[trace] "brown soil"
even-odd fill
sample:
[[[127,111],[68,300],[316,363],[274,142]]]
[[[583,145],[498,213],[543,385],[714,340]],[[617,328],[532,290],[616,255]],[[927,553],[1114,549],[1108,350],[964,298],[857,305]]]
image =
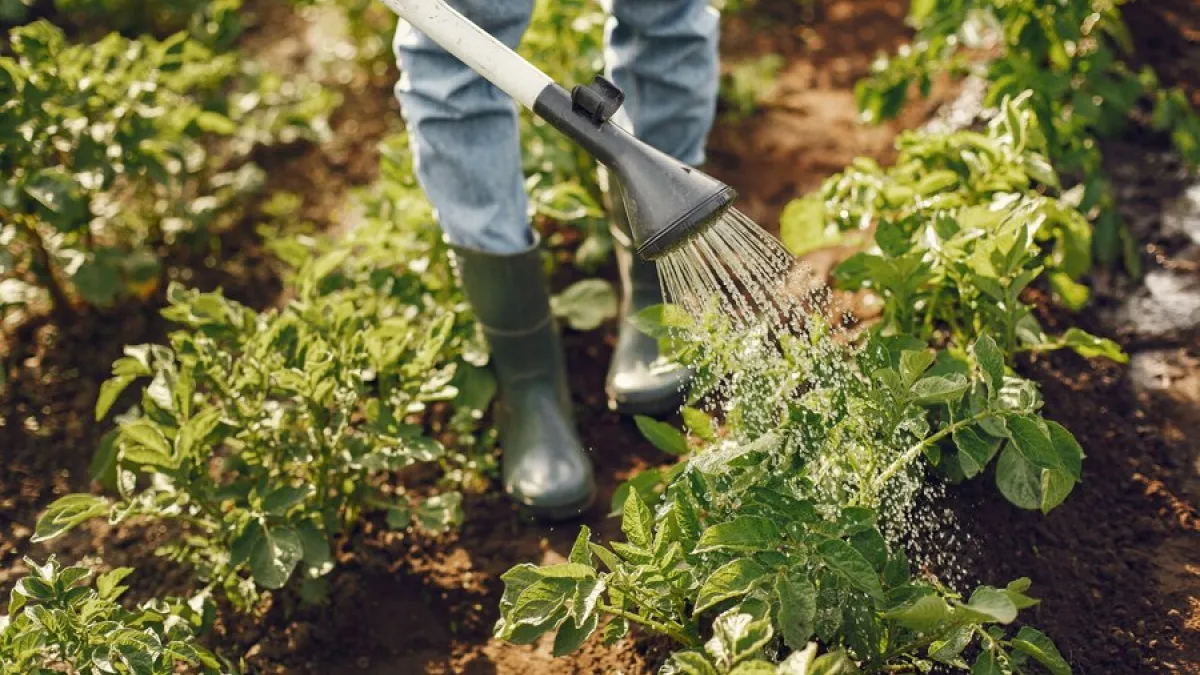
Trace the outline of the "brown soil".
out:
[[[1087,453],[1084,480],[1064,506],[1047,516],[1017,511],[1001,499],[985,479],[950,491],[971,544],[963,553],[971,575],[994,584],[1029,575],[1042,602],[1029,620],[1049,633],[1082,673],[1198,672],[1200,549],[1196,457],[1200,396],[1187,398],[1195,386],[1195,335],[1155,339],[1155,348],[1173,350],[1192,369],[1165,393],[1133,393],[1124,368],[1061,354],[1021,365],[1045,388],[1047,414],[1076,432]],[[344,674],[401,673],[649,673],[661,662],[665,644],[637,637],[608,648],[594,641],[569,658],[551,660],[548,644],[514,647],[490,639],[503,572],[518,562],[552,562],[566,555],[578,524],[546,527],[529,523],[498,493],[469,499],[463,530],[435,541],[387,532],[380,522],[365,521],[342,547],[329,607],[301,608],[284,594],[257,620],[226,613],[212,641],[227,655],[244,656],[251,672]],[[850,89],[878,51],[890,50],[906,39],[900,0],[822,0],[812,23],[785,0],[761,0],[753,16],[728,20],[723,43],[728,61],[779,52],[788,62],[766,107],[745,122],[722,122],[712,135],[710,170],[742,192],[741,208],[772,230],[785,203],[861,154],[888,161],[895,130],[920,123],[945,95],[912,107],[898,123],[882,128],[858,127]],[[37,511],[59,494],[88,488],[85,469],[104,427],[93,423],[90,411],[100,382],[123,344],[162,340],[165,329],[156,302],[125,306],[64,326],[32,321],[13,335],[4,362],[11,384],[0,394],[2,469],[0,473],[0,592],[24,572],[19,555],[46,551],[27,542]],[[306,196],[305,217],[329,228],[346,187],[369,181],[377,156],[373,144],[397,117],[388,74],[354,85],[335,125],[341,147],[299,147],[262,159],[279,186]],[[595,460],[602,494],[585,521],[601,538],[615,535],[618,523],[605,516],[611,492],[623,478],[669,459],[647,446],[631,423],[604,410],[601,387],[613,338],[612,325],[595,332],[565,334],[573,391],[584,439]],[[97,525],[55,548],[71,559],[96,551],[108,565],[136,564],[135,593],[183,591],[188,575],[152,557],[150,543],[170,536],[164,531],[129,528],[113,533]],[[273,303],[279,287],[257,237],[234,234],[223,244],[230,263],[215,272],[194,261],[180,261],[201,287],[224,286],[230,295],[262,308]],[[304,41],[280,46],[274,56],[302,62]]]

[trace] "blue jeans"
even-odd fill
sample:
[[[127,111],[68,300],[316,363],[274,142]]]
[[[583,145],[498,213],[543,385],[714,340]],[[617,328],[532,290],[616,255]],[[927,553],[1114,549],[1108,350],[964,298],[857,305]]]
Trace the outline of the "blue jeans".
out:
[[[516,105],[510,98],[405,22],[400,20],[393,44],[401,74],[395,89],[412,141],[416,174],[449,241],[460,246],[501,254],[527,250],[533,241],[527,213]],[[616,122],[647,143],[693,167],[704,162],[706,140],[714,118],[718,87],[718,16],[708,0],[600,0],[610,17],[605,30],[606,75],[625,92],[626,101]],[[514,50],[530,22],[535,0],[450,0],[449,4]],[[568,88],[579,83],[559,83]]]

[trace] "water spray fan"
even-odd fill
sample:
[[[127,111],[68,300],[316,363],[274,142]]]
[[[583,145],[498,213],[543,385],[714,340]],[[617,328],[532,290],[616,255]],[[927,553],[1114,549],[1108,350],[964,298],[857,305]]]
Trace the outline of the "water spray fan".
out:
[[[731,206],[737,194],[730,186],[640,141],[611,120],[624,101],[624,93],[604,77],[598,75],[590,85],[576,85],[571,92],[441,0],[382,0],[392,11],[514,99],[580,145],[620,181],[637,254],[651,261],[682,245],[717,221]]]

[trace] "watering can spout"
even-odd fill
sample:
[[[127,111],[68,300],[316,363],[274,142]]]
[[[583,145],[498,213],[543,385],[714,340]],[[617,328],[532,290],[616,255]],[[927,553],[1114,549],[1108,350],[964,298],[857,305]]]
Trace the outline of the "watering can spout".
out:
[[[535,101],[534,112],[571,138],[611,171],[620,182],[637,254],[646,259],[655,259],[672,250],[711,224],[731,207],[737,194],[730,186],[644,143],[611,121],[611,116],[620,106],[623,98],[617,88],[602,77],[597,77],[591,86],[577,86],[571,94],[557,84],[546,88]]]

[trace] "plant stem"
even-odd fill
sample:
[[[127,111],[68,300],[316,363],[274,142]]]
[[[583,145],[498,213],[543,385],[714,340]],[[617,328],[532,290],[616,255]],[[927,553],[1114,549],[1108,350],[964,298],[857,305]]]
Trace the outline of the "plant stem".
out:
[[[699,647],[699,641],[691,635],[687,634],[682,626],[671,624],[662,623],[610,605],[599,603],[596,608],[600,611],[620,617],[655,631],[669,636],[687,647]]]
[[[873,480],[863,494],[870,496],[875,494],[897,473],[914,460],[927,447],[932,445],[961,428],[974,424],[991,415],[991,411],[985,411],[951,424],[914,445],[905,451]]]
[[[19,216],[10,218],[6,212],[0,211],[0,219],[11,219],[25,235],[31,246],[36,272],[45,285],[50,296],[54,311],[61,317],[70,317],[72,313],[70,301],[54,270],[50,255],[43,240],[37,231],[35,225],[27,218]]]

